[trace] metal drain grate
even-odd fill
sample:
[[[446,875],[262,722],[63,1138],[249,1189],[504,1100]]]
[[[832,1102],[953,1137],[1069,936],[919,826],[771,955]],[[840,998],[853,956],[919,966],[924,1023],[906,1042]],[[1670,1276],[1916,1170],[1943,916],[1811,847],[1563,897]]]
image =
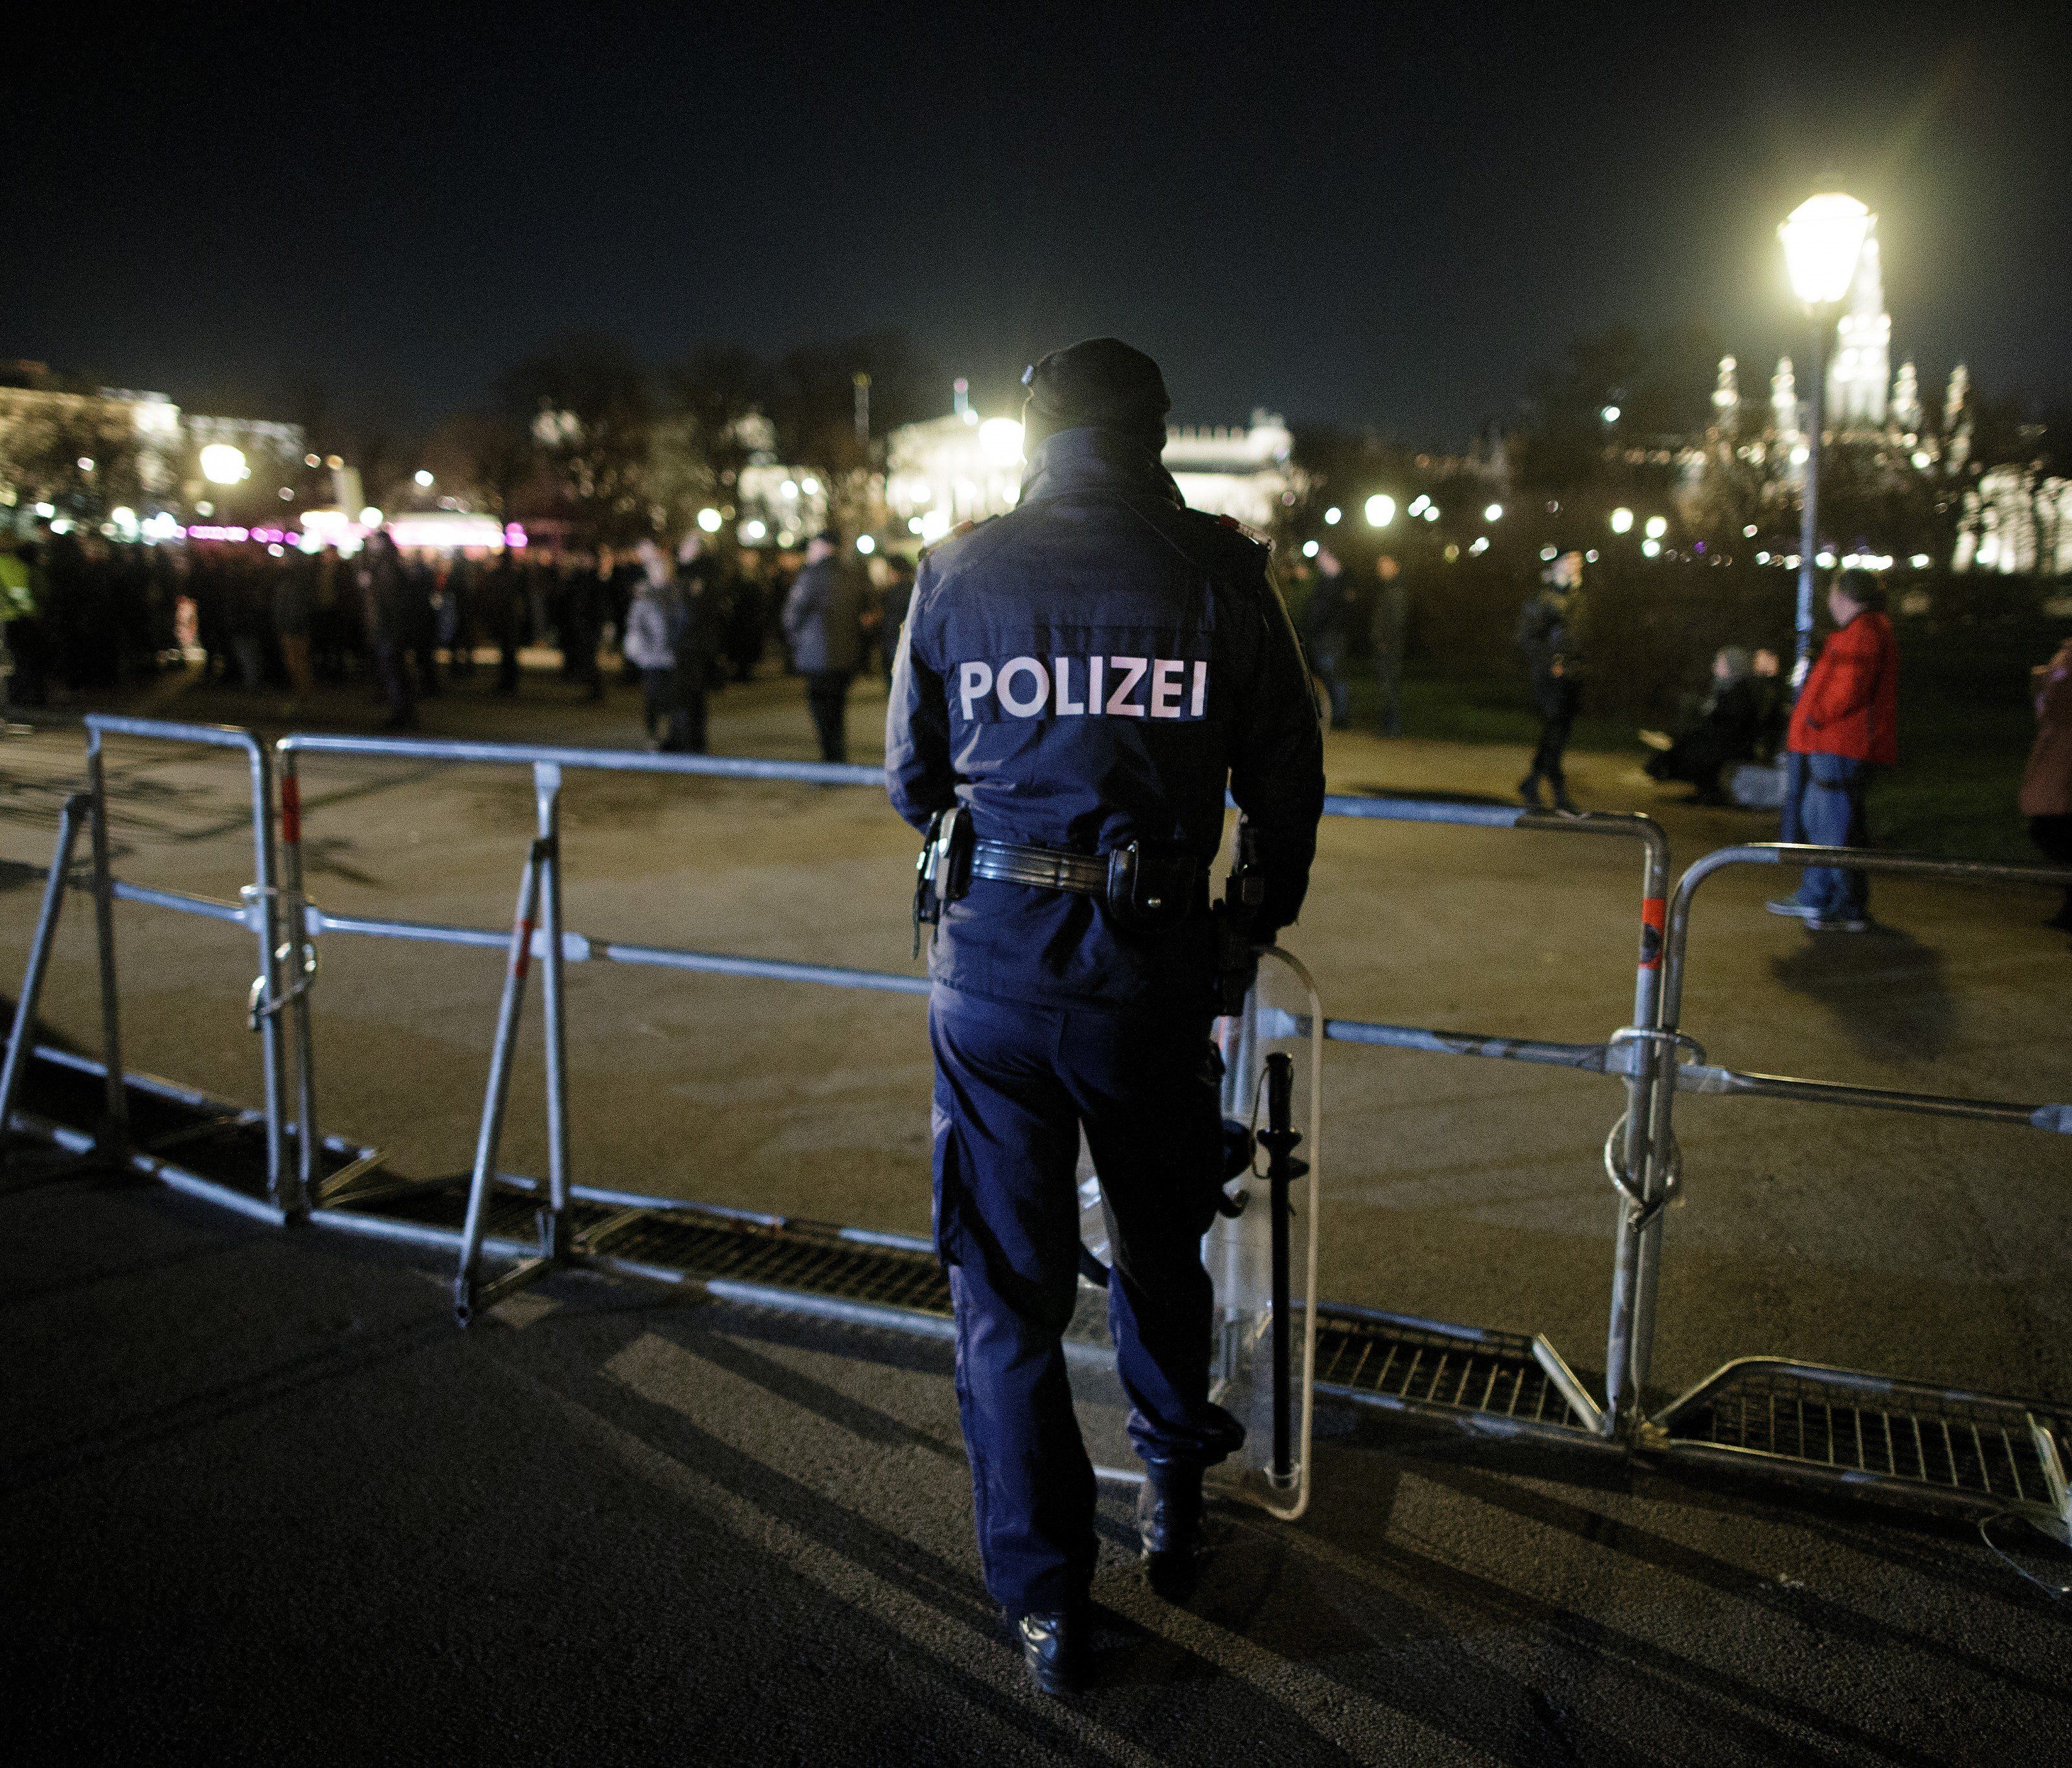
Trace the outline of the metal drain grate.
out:
[[[686,1211],[650,1212],[610,1239],[606,1250],[615,1260],[668,1267],[699,1279],[723,1279],[948,1318],[951,1310],[948,1282],[931,1253],[902,1248],[853,1242],[823,1230],[702,1218]]]
[[[1889,1382],[1808,1366],[1754,1359],[1723,1369],[1659,1419],[1669,1451],[1727,1450],[1855,1482],[1889,1483],[1974,1504],[2015,1503],[2062,1510],[2065,1495],[2054,1488],[2038,1430],[2067,1441],[2066,1420],[2008,1400]]]
[[[569,1219],[578,1246],[607,1221],[613,1224],[598,1250],[608,1261],[666,1271],[695,1281],[722,1281],[948,1319],[951,1314],[948,1282],[930,1252],[852,1239],[819,1225],[738,1218],[688,1208],[647,1209],[631,1216],[617,1207],[578,1197],[569,1205]],[[375,1196],[364,1213],[458,1232],[465,1212],[465,1185],[457,1182],[397,1195]],[[491,1199],[487,1231],[490,1238],[528,1244],[536,1236],[536,1193],[500,1186]]]
[[[1591,1421],[1572,1400],[1550,1371],[1549,1363],[1565,1369],[1543,1340],[1390,1316],[1319,1310],[1317,1338],[1317,1388],[1355,1401],[1439,1414],[1457,1422],[1471,1420],[1496,1429],[1542,1429],[1571,1432],[1596,1440]]]

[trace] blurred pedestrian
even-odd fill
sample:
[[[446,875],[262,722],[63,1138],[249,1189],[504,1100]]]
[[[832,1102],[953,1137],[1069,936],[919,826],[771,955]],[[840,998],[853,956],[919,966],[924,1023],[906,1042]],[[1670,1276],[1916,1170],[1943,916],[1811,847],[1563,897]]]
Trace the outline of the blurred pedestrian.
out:
[[[0,532],[0,668],[7,672],[0,680],[0,705],[42,706],[46,697],[40,606],[42,576],[35,549],[20,545],[10,533]]]
[[[2049,662],[2031,672],[2038,731],[2026,766],[2020,795],[2020,809],[2028,818],[2034,845],[2055,865],[2072,867],[2072,639],[2066,640]],[[2072,933],[2072,886],[2068,886],[2063,903],[2046,925]]]
[[[516,694],[520,680],[519,651],[528,609],[528,593],[524,574],[508,546],[495,556],[480,578],[477,601],[487,637],[498,650],[498,668],[493,692],[504,696]]]
[[[623,652],[627,663],[639,670],[643,692],[644,722],[651,749],[680,753],[689,746],[689,717],[683,697],[678,640],[683,627],[682,598],[667,559],[652,540],[643,540],[636,550],[641,571],[627,616]]]
[[[1803,783],[1795,818],[1805,841],[1813,845],[1861,847],[1868,844],[1864,800],[1873,769],[1897,763],[1897,650],[1881,588],[1870,573],[1851,569],[1838,574],[1828,594],[1828,609],[1837,629],[1827,638],[1794,706],[1786,738],[1790,753],[1803,757]],[[1771,913],[1800,919],[1815,931],[1864,931],[1868,927],[1867,882],[1860,871],[1836,867],[1807,867],[1796,894],[1766,904]]]
[[[1761,713],[1750,654],[1741,647],[1725,647],[1714,655],[1709,691],[1675,735],[1646,730],[1640,734],[1643,742],[1656,751],[1644,765],[1649,777],[1660,782],[1682,781],[1694,787],[1693,801],[1716,806],[1729,803],[1721,787],[1720,774],[1729,763],[1754,759],[1760,733]]]
[[[914,591],[915,573],[899,558],[886,558],[874,563],[874,569],[882,571],[878,590],[878,619],[874,635],[887,683],[893,673],[901,629],[907,618]]]
[[[1568,814],[1578,812],[1566,786],[1564,753],[1580,705],[1582,681],[1581,612],[1582,554],[1572,549],[1560,555],[1548,568],[1539,590],[1522,608],[1514,640],[1527,669],[1532,705],[1541,727],[1527,775],[1519,783],[1519,793],[1528,808],[1545,808],[1540,790],[1543,782],[1552,790],[1554,808]]]
[[[311,638],[316,562],[307,555],[297,553],[278,571],[273,592],[273,620],[290,693],[298,700],[306,699],[314,689]]]
[[[402,561],[393,538],[383,529],[370,533],[360,555],[359,579],[364,602],[365,623],[378,680],[389,713],[385,728],[396,730],[411,729],[416,724],[416,700],[409,657],[409,590]]]
[[[864,582],[847,559],[839,533],[829,529],[812,538],[807,549],[804,564],[783,605],[783,623],[795,668],[806,678],[808,702],[824,762],[846,761],[845,707],[851,682],[863,660]]]
[[[1404,648],[1408,630],[1409,596],[1397,560],[1385,553],[1375,561],[1376,587],[1370,613],[1370,633],[1379,703],[1378,722],[1380,734],[1396,738],[1402,734],[1401,686]]]
[[[742,553],[738,557],[735,570],[729,583],[724,610],[726,655],[735,682],[744,683],[752,679],[764,649],[766,626],[765,596],[761,561],[753,553]]]
[[[1304,611],[1303,637],[1309,667],[1325,689],[1332,730],[1344,728],[1349,721],[1350,691],[1346,673],[1346,655],[1352,627],[1355,592],[1344,574],[1342,561],[1327,548],[1320,546],[1315,557],[1318,573]]]
[[[678,661],[680,699],[685,717],[685,750],[697,754],[707,751],[707,697],[720,676],[718,651],[723,607],[717,567],[702,537],[693,532],[679,545],[674,576],[676,626],[672,635]]]

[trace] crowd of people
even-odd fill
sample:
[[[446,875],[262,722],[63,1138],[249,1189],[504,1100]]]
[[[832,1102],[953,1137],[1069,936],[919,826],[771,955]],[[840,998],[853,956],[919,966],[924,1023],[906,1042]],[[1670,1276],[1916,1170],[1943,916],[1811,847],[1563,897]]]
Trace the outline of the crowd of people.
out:
[[[886,671],[912,578],[898,561],[861,560],[832,535],[816,537],[802,553],[719,552],[695,532],[669,553],[649,540],[628,549],[539,545],[490,553],[408,553],[378,530],[356,554],[238,541],[150,546],[44,530],[32,540],[0,535],[0,627],[5,631],[10,703],[31,708],[131,687],[171,668],[195,668],[202,680],[306,699],[320,683],[366,682],[380,694],[392,729],[409,729],[446,680],[493,668],[495,693],[520,692],[522,652],[537,646],[558,651],[561,676],[591,699],[603,697],[607,669],[617,666],[640,684],[650,739],[661,750],[702,750],[706,696],[727,682],[750,680],[771,657],[808,679],[813,722],[826,759],[841,759],[841,723],[850,678],[874,664]]]
[[[148,546],[47,530],[31,541],[0,532],[0,632],[5,632],[7,702],[26,708],[116,690],[175,666],[245,690],[278,690],[299,702],[322,683],[365,682],[380,693],[391,729],[407,730],[447,679],[491,668],[495,693],[520,693],[522,651],[545,647],[566,681],[590,699],[602,697],[610,668],[639,685],[649,742],[660,751],[703,752],[708,697],[727,683],[750,680],[770,659],[800,678],[820,758],[845,761],[846,703],[856,676],[874,668],[888,676],[914,580],[902,561],[860,556],[832,530],[794,552],[720,551],[694,532],[670,552],[649,540],[627,549],[542,545],[486,554],[405,553],[380,532],[356,554],[230,542]],[[1838,846],[1864,844],[1868,782],[1896,759],[1897,651],[1877,581],[1853,569],[1838,574],[1828,597],[1835,629],[1796,691],[1770,648],[1723,647],[1671,730],[1640,731],[1650,778],[1689,785],[1695,803],[1727,804],[1733,770],[1782,766],[1783,837]],[[1355,668],[1372,669],[1378,732],[1400,735],[1408,598],[1396,559],[1385,553],[1357,577],[1322,545],[1309,563],[1297,624],[1332,728],[1350,724]],[[1575,811],[1564,761],[1585,683],[1581,554],[1567,552],[1549,563],[1520,610],[1514,641],[1539,736],[1519,795],[1529,806]],[[2072,865],[2072,643],[2035,672],[2039,735],[2021,786],[2021,806],[2038,849],[2055,863]],[[1870,924],[1862,874],[1815,868],[1801,891],[1771,906],[1817,928],[1856,931]],[[2054,923],[2072,932],[2072,894]]]

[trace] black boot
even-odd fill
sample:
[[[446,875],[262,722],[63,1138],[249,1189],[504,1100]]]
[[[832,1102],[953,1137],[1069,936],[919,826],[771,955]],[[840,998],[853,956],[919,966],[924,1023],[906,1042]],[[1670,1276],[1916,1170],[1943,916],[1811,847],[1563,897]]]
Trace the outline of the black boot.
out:
[[[1020,1616],[1014,1625],[1030,1677],[1039,1692],[1054,1696],[1080,1692],[1086,1686],[1085,1663],[1087,1622],[1083,1610],[1071,1610],[1053,1614],[1031,1613]]]
[[[1517,788],[1519,797],[1527,808],[1536,810],[1544,809],[1545,806],[1540,791],[1540,776],[1536,771],[1527,775],[1519,782]]]
[[[1147,1478],[1139,1494],[1137,1514],[1142,1549],[1141,1563],[1153,1590],[1170,1601],[1184,1601],[1191,1594],[1207,1549],[1203,1527],[1203,1470],[1198,1466],[1151,1461],[1146,1464]]]

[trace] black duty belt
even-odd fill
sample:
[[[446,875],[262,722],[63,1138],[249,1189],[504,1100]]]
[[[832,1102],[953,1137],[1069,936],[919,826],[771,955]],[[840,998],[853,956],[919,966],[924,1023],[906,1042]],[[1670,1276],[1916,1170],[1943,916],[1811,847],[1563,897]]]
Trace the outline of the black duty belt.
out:
[[[1111,863],[1108,858],[1051,848],[980,839],[973,845],[970,870],[972,876],[996,881],[1105,898],[1109,890]]]

